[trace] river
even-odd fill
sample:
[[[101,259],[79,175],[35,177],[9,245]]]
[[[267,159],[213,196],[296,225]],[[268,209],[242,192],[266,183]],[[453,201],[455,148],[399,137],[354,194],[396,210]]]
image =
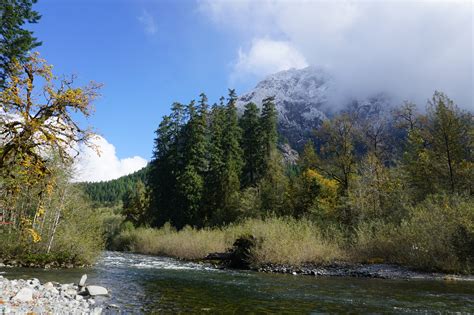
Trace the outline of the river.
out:
[[[52,270],[40,270],[21,268],[0,269],[0,274],[8,278],[39,278],[42,282],[55,281],[63,283],[78,282],[82,274],[87,273],[89,284],[98,284],[108,288],[112,296],[104,303],[117,305],[123,311],[133,313],[232,313],[236,314],[249,313],[279,313],[294,314],[343,313],[433,313],[460,312],[465,313],[474,312],[474,281],[414,280],[392,280],[357,278],[332,278],[259,273],[250,271],[218,270],[199,264],[179,261],[169,258],[114,252],[104,252],[96,265],[88,269]]]

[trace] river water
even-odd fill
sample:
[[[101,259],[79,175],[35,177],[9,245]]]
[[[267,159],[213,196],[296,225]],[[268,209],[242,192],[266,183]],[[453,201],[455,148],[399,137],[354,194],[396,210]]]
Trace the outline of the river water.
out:
[[[393,280],[350,278],[331,278],[260,273],[248,271],[218,270],[198,264],[179,261],[169,258],[114,252],[104,252],[98,263],[90,269],[52,270],[38,270],[21,268],[9,269],[0,269],[0,274],[8,278],[39,278],[42,282],[55,281],[63,283],[78,282],[82,274],[87,273],[89,284],[98,284],[108,288],[112,296],[104,303],[114,304],[127,313],[231,313],[235,314],[256,313],[312,314],[325,313],[444,313],[451,312],[474,313],[474,282],[463,281],[455,282],[436,280]]]

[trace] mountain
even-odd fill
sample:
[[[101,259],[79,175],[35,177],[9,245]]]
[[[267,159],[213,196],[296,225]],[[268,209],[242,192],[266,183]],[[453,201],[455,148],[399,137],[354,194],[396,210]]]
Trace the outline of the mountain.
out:
[[[323,121],[341,109],[350,111],[356,109],[364,115],[371,115],[375,112],[382,111],[388,112],[390,105],[390,100],[388,96],[382,93],[362,100],[355,97],[349,97],[345,103],[337,104],[330,100],[329,93],[335,90],[334,81],[329,73],[318,67],[311,66],[301,69],[291,69],[270,75],[257,84],[255,88],[238,98],[237,106],[242,113],[246,103],[252,102],[261,108],[262,100],[270,96],[274,96],[279,119],[278,126],[280,136],[290,144],[293,149],[301,150],[307,140],[311,138],[314,129],[320,126]]]
[[[243,95],[238,98],[237,107],[242,111],[246,103],[252,102],[256,104],[260,107],[264,98],[271,96],[275,96],[275,103],[279,118],[279,131],[282,137],[287,139],[293,148],[301,148],[309,137],[313,129],[320,125],[328,117],[323,108],[327,107],[328,90],[331,85],[331,78],[325,71],[320,68],[314,67],[309,67],[302,69],[292,69],[272,74],[256,85],[254,89]]]

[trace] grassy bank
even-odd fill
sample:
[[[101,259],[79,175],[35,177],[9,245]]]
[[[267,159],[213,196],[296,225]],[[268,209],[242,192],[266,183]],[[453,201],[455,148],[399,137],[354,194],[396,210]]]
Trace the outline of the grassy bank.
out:
[[[231,248],[236,239],[243,235],[253,235],[257,241],[251,253],[252,264],[257,265],[268,263],[299,265],[304,262],[313,262],[322,263],[344,258],[343,252],[336,239],[325,238],[315,224],[305,220],[298,221],[294,219],[284,218],[272,218],[266,220],[250,219],[240,224],[236,224],[220,229],[196,229],[188,227],[178,231],[167,225],[160,229],[140,228],[123,231],[116,239],[114,245],[116,249],[128,250],[140,253],[171,256],[186,259],[203,259],[208,253],[223,252]]]
[[[422,270],[462,273],[473,273],[474,214],[472,201],[460,199],[454,200],[436,196],[411,209],[411,215],[397,224],[380,220],[361,222],[354,231],[343,231],[335,226],[318,224],[305,219],[299,220],[288,218],[251,219],[222,228],[210,229],[196,229],[187,227],[179,231],[167,225],[160,229],[142,228],[130,228],[121,232],[115,239],[112,246],[116,249],[155,255],[163,255],[193,260],[204,258],[208,253],[223,252],[231,248],[236,239],[244,235],[253,235],[257,244],[251,249],[250,262],[252,266],[256,267],[266,264],[287,264],[296,266],[308,263],[317,264],[325,264],[337,261],[352,263],[367,263],[380,262],[398,264]]]

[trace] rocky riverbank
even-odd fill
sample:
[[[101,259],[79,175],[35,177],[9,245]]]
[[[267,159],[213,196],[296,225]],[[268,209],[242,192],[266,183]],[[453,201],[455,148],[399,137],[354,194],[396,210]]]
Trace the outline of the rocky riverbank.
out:
[[[402,279],[447,280],[455,280],[474,281],[474,275],[454,275],[443,273],[430,272],[413,270],[407,267],[389,264],[377,263],[379,264],[362,264],[342,262],[335,262],[327,265],[307,264],[300,266],[273,264],[268,264],[256,266],[252,266],[249,257],[248,250],[243,252],[244,254],[236,255],[237,251],[221,253],[210,253],[204,258],[203,263],[208,263],[217,268],[225,268],[248,269],[260,272],[315,276],[328,277],[347,277],[368,278],[391,279]]]
[[[48,282],[43,284],[37,279],[21,280],[10,280],[0,275],[0,314],[26,314],[30,313],[39,314],[102,314],[102,305],[95,300],[101,296],[108,295],[107,290],[103,287],[92,285],[86,285],[87,275],[83,276],[78,284],[61,284],[53,282]]]
[[[453,281],[457,280],[468,281],[474,281],[474,275],[455,275],[440,273],[416,271],[405,267],[387,264],[360,264],[335,263],[328,265],[309,265],[297,266],[268,264],[254,269],[258,272],[277,273],[300,275],[335,277],[349,277],[368,278],[391,279],[405,279],[444,280]]]
[[[0,268],[18,268],[22,267],[27,268],[57,269],[83,268],[89,266],[84,264],[65,261],[58,261],[53,258],[49,259],[45,259],[40,256],[36,257],[32,256],[27,258],[5,259],[0,258]]]

